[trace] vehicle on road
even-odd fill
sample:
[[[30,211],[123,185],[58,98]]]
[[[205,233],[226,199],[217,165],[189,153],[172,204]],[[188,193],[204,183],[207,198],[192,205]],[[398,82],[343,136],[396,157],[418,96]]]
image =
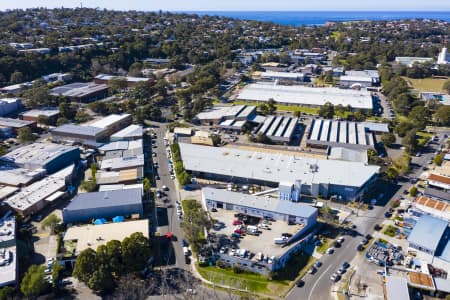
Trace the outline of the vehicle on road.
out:
[[[317,270],[316,271],[315,267],[311,267],[308,271],[309,274],[314,274]]]
[[[345,238],[343,237],[338,237],[338,239],[336,241],[341,244],[344,242]]]
[[[347,269],[351,266],[350,265],[348,262],[344,262],[342,265],[343,268]]]
[[[334,253],[334,249],[335,248],[331,247],[326,250],[326,254],[333,254]]]
[[[300,288],[304,286],[305,284],[306,283],[302,280],[298,280],[296,283],[296,286]]]
[[[322,266],[322,262],[320,262],[319,260],[315,262],[314,265],[315,268],[318,268]]]
[[[169,191],[169,188],[167,186],[163,185],[162,188],[163,191]]]
[[[238,220],[234,220],[232,223],[232,225],[241,225],[244,223],[242,221]]]
[[[341,276],[339,274],[335,273],[334,272],[330,278],[333,282],[336,282],[340,280]]]

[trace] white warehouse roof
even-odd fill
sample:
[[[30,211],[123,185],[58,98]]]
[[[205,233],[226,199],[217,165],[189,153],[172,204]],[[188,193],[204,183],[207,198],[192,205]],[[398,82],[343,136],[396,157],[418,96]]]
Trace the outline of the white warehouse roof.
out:
[[[315,88],[303,86],[288,86],[260,83],[256,83],[254,84],[250,84],[242,89],[237,98],[241,100],[260,101],[268,101],[269,99],[273,99],[277,102],[295,105],[302,105],[321,106],[328,102],[332,103],[334,105],[341,105],[345,106],[349,105],[354,108],[367,109],[373,109],[373,100],[370,92],[347,89],[341,89],[333,87],[323,88]]]
[[[242,178],[248,178],[270,182],[290,182],[293,180],[301,180],[302,184],[316,184],[323,183],[346,186],[359,187],[363,185],[375,174],[379,172],[379,167],[375,166],[368,166],[362,163],[309,158],[283,154],[265,153],[229,148],[212,147],[180,143],[180,149],[183,162],[185,169],[194,171],[231,176],[238,176]]]

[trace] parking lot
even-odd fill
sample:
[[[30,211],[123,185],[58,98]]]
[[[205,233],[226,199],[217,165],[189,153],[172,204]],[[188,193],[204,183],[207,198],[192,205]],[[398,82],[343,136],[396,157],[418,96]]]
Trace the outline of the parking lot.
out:
[[[282,247],[282,245],[274,243],[274,239],[281,238],[283,233],[294,236],[297,233],[303,228],[303,225],[287,225],[287,223],[280,221],[271,221],[267,224],[269,229],[258,228],[258,235],[245,234],[238,238],[234,239],[230,238],[239,225],[233,225],[233,221],[238,219],[234,216],[235,212],[222,209],[218,209],[217,212],[210,212],[213,219],[217,220],[219,225],[214,227],[212,231],[216,233],[220,238],[222,245],[233,245],[241,249],[245,249],[255,253],[262,252],[267,256],[280,256],[288,250],[290,246]],[[251,222],[251,225],[257,226],[258,222]],[[244,222],[245,225],[250,225]]]

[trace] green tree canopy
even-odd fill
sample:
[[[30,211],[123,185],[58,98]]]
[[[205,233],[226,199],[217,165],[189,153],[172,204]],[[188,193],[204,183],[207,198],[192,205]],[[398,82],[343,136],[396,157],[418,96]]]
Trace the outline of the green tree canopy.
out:
[[[122,242],[122,260],[125,268],[129,271],[133,272],[142,270],[145,266],[147,261],[151,255],[151,251],[149,241],[141,232],[137,232],[126,238]]]
[[[417,150],[418,145],[418,141],[415,129],[408,131],[405,136],[402,140],[402,144],[405,146],[406,150],[409,154],[412,154],[416,152]]]
[[[31,265],[23,277],[20,287],[21,292],[28,298],[34,298],[38,296],[45,291],[48,285],[45,279],[44,266]]]
[[[96,252],[89,248],[84,250],[78,255],[73,272],[73,276],[84,282],[89,282],[90,279],[94,271],[98,269],[98,263],[96,257]]]
[[[450,126],[450,106],[440,106],[436,111],[433,117],[436,123],[441,126]]]
[[[334,111],[334,107],[332,103],[328,102],[327,102],[322,106],[320,107],[318,113],[320,117],[329,119],[333,118],[335,112]]]
[[[423,130],[426,126],[429,121],[430,117],[430,115],[429,111],[426,107],[422,106],[414,106],[408,116],[409,118],[418,130]]]
[[[443,90],[447,92],[447,94],[450,94],[450,80],[448,80],[444,83],[443,88]]]
[[[32,130],[28,127],[23,127],[18,130],[18,139],[20,143],[25,143],[32,142],[36,140],[36,138],[33,134]]]
[[[381,136],[381,140],[385,146],[389,147],[393,144],[395,143],[396,139],[395,135],[392,133],[386,133]]]
[[[54,233],[55,228],[57,224],[61,222],[61,220],[58,216],[53,213],[52,213],[43,220],[41,224],[41,227],[45,229],[49,229],[52,234]]]

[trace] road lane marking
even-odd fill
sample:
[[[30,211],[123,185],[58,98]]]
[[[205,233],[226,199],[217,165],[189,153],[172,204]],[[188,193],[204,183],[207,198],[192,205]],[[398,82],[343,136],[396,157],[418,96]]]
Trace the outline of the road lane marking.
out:
[[[329,265],[328,267],[315,282],[313,286],[310,291],[308,298],[308,300],[310,300],[312,295],[312,293],[317,285],[321,280],[321,279],[328,271],[332,266],[333,265]]]

